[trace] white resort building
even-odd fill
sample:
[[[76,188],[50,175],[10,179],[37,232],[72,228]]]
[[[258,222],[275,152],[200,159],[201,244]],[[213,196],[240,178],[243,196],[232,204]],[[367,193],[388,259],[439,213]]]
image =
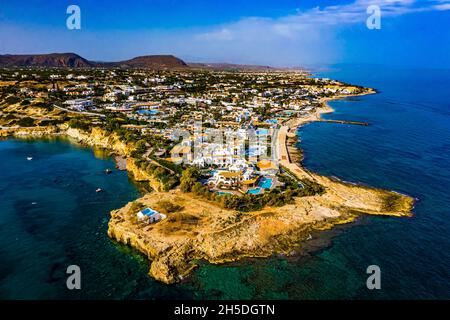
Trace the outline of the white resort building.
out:
[[[138,221],[143,221],[148,220],[148,222],[153,223],[157,222],[166,218],[167,217],[166,215],[159,212],[150,208],[146,208],[138,212],[137,215]]]

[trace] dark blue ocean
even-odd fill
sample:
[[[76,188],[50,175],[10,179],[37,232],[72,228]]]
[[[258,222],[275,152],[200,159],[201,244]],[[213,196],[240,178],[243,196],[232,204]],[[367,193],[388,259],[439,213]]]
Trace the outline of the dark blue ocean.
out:
[[[306,155],[304,163],[309,169],[328,175],[333,175],[348,181],[360,182],[373,186],[398,191],[418,198],[412,218],[364,218],[364,225],[351,228],[333,241],[333,246],[324,252],[329,258],[346,262],[350,274],[369,264],[378,264],[382,272],[382,289],[378,292],[369,292],[363,289],[356,296],[349,293],[348,297],[379,298],[450,298],[450,79],[450,70],[407,69],[344,65],[319,75],[378,89],[378,94],[329,103],[336,111],[324,118],[361,121],[371,123],[368,127],[322,123],[309,124],[299,132]]]
[[[32,141],[10,140],[0,141],[0,299],[172,299],[176,298],[193,299],[215,298],[220,299],[412,299],[450,298],[450,71],[356,66],[335,66],[318,75],[376,88],[379,94],[332,102],[335,112],[325,118],[370,122],[368,127],[326,123],[311,123],[299,130],[300,145],[305,151],[304,164],[312,170],[346,180],[402,192],[418,198],[412,218],[361,217],[357,222],[317,234],[292,257],[274,257],[267,259],[249,259],[241,262],[218,266],[204,263],[185,283],[167,286],[156,282],[147,276],[148,262],[139,253],[108,239],[106,234],[109,212],[140,196],[140,187],[123,172],[115,171],[108,176],[103,172],[107,168],[114,168],[114,161],[103,154],[62,140],[46,140]],[[66,267],[72,263],[81,267],[82,290],[70,291],[66,288]],[[370,291],[366,287],[366,267],[374,264],[381,268],[381,290]],[[98,187],[105,190],[101,193],[94,192]]]

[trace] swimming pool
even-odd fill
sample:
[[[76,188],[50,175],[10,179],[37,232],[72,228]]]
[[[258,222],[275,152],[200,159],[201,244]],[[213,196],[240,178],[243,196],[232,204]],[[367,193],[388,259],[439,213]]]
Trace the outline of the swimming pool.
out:
[[[253,188],[255,189],[251,189],[246,192],[249,194],[256,195],[260,193],[262,189],[260,188]]]
[[[269,130],[267,129],[258,129],[257,131],[256,129],[256,134],[259,135],[269,135]]]
[[[137,113],[143,115],[154,115],[158,113],[158,110],[150,109],[152,110],[146,109],[140,109],[142,110],[138,110]]]
[[[221,191],[217,191],[216,194],[219,195],[232,195],[232,193],[228,192]]]
[[[272,187],[273,180],[272,178],[268,178],[262,177],[258,183],[258,185],[260,188],[269,189]]]

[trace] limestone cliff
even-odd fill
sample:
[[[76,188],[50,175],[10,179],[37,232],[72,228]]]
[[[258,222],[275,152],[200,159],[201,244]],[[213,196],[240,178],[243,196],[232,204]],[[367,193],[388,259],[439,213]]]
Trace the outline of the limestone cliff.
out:
[[[102,129],[94,126],[90,132],[72,128],[68,127],[65,133],[68,136],[75,139],[79,142],[86,144],[90,146],[95,146],[105,148],[124,156],[128,156],[133,149],[133,146],[127,144],[120,140],[120,138],[114,133],[109,133]]]
[[[202,259],[215,263],[229,262],[246,257],[266,257],[276,253],[288,254],[299,247],[312,231],[328,229],[335,225],[354,221],[361,213],[408,216],[413,202],[411,198],[397,194],[391,199],[392,207],[386,207],[386,198],[394,194],[389,191],[383,191],[375,189],[367,189],[365,196],[369,202],[360,207],[328,192],[320,196],[296,198],[294,203],[282,207],[268,208],[256,212],[244,213],[223,209],[216,204],[176,190],[162,193],[151,193],[138,200],[142,205],[164,211],[164,203],[170,202],[181,207],[180,211],[167,214],[168,218],[155,224],[140,223],[136,221],[136,213],[132,209],[131,203],[120,209],[112,212],[107,234],[118,241],[131,246],[145,254],[151,262],[149,274],[156,279],[165,283],[177,282],[191,272],[196,266],[196,261]]]
[[[135,163],[135,159],[130,157],[128,159],[127,157],[126,167],[127,171],[132,172],[133,176],[136,181],[148,181],[149,185],[153,190],[158,191],[164,191],[164,186],[159,180],[154,178],[153,176],[149,174],[144,170],[138,167]]]
[[[67,129],[66,134],[80,142],[88,145],[100,147],[110,150],[115,153],[126,158],[126,170],[131,173],[136,181],[148,181],[150,187],[156,191],[163,191],[164,187],[162,183],[144,170],[138,167],[135,163],[135,159],[131,157],[131,153],[134,149],[134,145],[130,143],[125,143],[114,133],[110,133],[98,127],[94,127],[90,132],[82,131],[78,129],[70,128]]]
[[[68,137],[84,145],[103,148],[111,151],[111,152],[126,158],[126,170],[131,173],[136,181],[148,181],[150,187],[156,191],[164,191],[164,186],[160,181],[137,166],[135,164],[135,159],[130,156],[134,148],[133,144],[124,142],[114,133],[110,133],[98,127],[94,127],[89,131],[69,127],[66,123],[59,126],[35,127],[31,127],[27,128],[17,127],[0,130],[0,137],[5,137],[12,136],[20,138],[34,138],[59,135]]]
[[[5,137],[12,136],[20,138],[24,138],[29,137],[31,138],[36,137],[42,137],[50,135],[54,135],[60,133],[60,128],[55,126],[47,126],[43,127],[12,127],[5,129],[0,130],[0,137]]]

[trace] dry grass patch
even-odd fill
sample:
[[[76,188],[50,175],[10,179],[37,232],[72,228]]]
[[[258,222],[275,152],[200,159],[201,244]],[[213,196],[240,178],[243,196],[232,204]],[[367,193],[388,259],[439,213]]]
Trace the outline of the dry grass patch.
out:
[[[165,214],[169,214],[182,211],[184,208],[184,207],[176,203],[166,200],[161,200],[155,203],[155,210]]]

